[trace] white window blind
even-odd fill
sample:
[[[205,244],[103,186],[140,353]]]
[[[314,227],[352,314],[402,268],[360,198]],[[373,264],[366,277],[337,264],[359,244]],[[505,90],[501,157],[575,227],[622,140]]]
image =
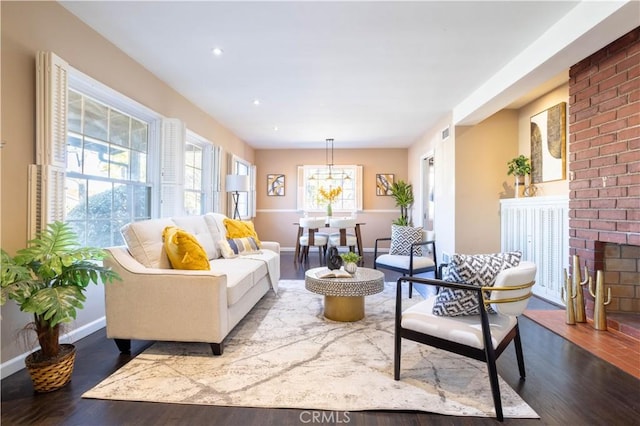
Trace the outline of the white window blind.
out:
[[[67,105],[68,100],[67,95],[69,65],[59,57],[51,52],[38,52],[36,59],[36,165],[29,165],[29,196],[28,239],[34,238],[38,232],[46,228],[48,223],[58,220],[64,220],[64,184],[66,161]]]
[[[184,183],[185,163],[184,154],[186,135],[186,128],[183,122],[177,119],[164,119],[162,123],[161,163],[162,167],[161,174],[161,217],[165,217],[180,216],[184,215]]]

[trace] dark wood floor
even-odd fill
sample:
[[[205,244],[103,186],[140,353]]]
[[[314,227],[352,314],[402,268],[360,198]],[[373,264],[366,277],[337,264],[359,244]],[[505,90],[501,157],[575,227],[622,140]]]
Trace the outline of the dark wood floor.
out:
[[[131,356],[120,355],[112,341],[107,340],[103,331],[99,331],[76,343],[78,350],[77,360],[72,382],[61,390],[47,394],[35,394],[27,374],[24,370],[1,381],[2,401],[0,422],[4,425],[243,425],[303,425],[307,424],[390,425],[482,425],[497,424],[494,419],[444,416],[419,412],[390,412],[378,411],[339,413],[326,412],[318,414],[325,422],[312,422],[309,411],[286,409],[267,409],[237,408],[93,400],[82,399],[81,395],[146,348],[151,342],[134,342]],[[514,352],[510,347],[499,360],[499,373],[540,416],[541,420],[526,420],[506,419],[504,423],[510,425],[640,425],[640,381],[526,318],[520,318],[528,380],[520,383]],[[295,269],[292,254],[283,253],[281,270],[283,279],[301,279],[304,275],[304,267]],[[311,255],[311,266],[317,266],[317,257]],[[366,266],[372,265],[369,253],[365,259]],[[395,280],[395,276],[389,274],[387,280]]]

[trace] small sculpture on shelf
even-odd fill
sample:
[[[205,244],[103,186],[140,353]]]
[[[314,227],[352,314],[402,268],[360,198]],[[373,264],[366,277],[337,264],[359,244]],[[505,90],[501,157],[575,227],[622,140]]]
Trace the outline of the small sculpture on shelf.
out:
[[[339,256],[338,248],[336,247],[330,247],[328,251],[327,258],[327,267],[331,270],[340,269],[343,263],[343,261],[340,255]]]
[[[592,297],[594,297],[594,308],[593,327],[597,330],[607,330],[607,323],[605,306],[611,304],[611,288],[607,288],[607,301],[604,300],[604,272],[598,269],[596,277],[596,283],[595,294],[593,288],[593,282],[591,277],[589,277],[589,291]]]

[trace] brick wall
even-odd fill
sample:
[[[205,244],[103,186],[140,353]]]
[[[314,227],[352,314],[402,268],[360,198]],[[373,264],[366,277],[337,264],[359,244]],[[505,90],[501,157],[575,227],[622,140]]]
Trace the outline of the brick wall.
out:
[[[579,255],[590,271],[605,270],[604,252],[607,243],[636,246],[640,246],[640,31],[639,27],[571,67],[569,93],[569,125],[570,253]]]

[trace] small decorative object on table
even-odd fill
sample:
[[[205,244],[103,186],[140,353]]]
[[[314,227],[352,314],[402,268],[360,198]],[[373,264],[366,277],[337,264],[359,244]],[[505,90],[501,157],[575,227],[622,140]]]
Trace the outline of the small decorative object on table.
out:
[[[343,262],[343,261],[338,252],[338,251],[337,247],[330,247],[328,252],[327,259],[327,267],[331,270],[338,269],[342,266]]]
[[[338,197],[342,192],[342,187],[331,188],[330,186],[329,190],[324,189],[322,186],[319,190],[319,195],[321,199],[327,202],[327,216],[330,217],[332,216],[332,204]]]
[[[352,274],[356,273],[357,267],[357,263],[361,257],[353,252],[349,251],[340,255],[344,263],[344,270]]]

